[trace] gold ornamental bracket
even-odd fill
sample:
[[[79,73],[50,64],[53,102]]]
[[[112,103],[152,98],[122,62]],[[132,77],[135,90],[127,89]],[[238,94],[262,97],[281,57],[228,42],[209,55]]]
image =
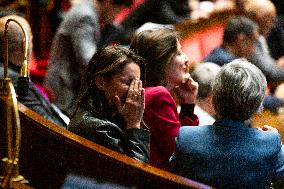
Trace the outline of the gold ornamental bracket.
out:
[[[11,18],[6,21],[4,35],[5,41],[4,39],[5,47],[5,63],[4,68],[5,66],[4,73],[4,78],[8,79],[8,56],[9,58],[8,51],[8,27],[10,22],[14,22],[18,24],[21,29],[24,35],[24,47],[23,45],[24,52],[23,61],[21,65],[20,74],[17,81],[17,89],[16,94],[17,92],[18,97],[23,97],[28,95],[29,84],[28,63],[28,51],[29,43],[28,45],[29,40],[28,38],[28,34],[26,30],[20,22],[15,19]]]
[[[21,70],[20,77],[24,78],[24,82],[29,82],[28,73],[27,57],[28,55],[28,36],[26,31],[23,27],[21,23],[14,19],[8,19],[5,24],[4,39],[5,46],[4,65],[4,78],[0,79],[0,98],[4,100],[5,106],[7,138],[7,157],[1,158],[5,169],[5,173],[2,178],[1,184],[1,188],[9,188],[12,184],[12,182],[18,182],[24,180],[24,179],[19,173],[18,161],[19,157],[20,150],[21,132],[20,121],[17,103],[17,97],[16,92],[12,83],[11,79],[8,78],[8,27],[10,22],[14,22],[18,24],[22,30],[24,34],[24,56],[23,63],[21,66]]]

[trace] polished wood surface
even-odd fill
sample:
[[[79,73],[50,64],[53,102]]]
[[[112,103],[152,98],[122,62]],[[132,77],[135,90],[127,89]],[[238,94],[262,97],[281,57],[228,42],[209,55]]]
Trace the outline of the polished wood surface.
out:
[[[278,131],[282,138],[282,144],[284,141],[284,112],[279,112],[278,114],[270,112],[271,111],[266,110],[260,113],[255,114],[252,119],[252,126],[255,127],[260,127],[264,125],[268,125],[274,127],[278,129]]]
[[[96,179],[97,180],[111,182],[127,186],[134,186],[137,188],[213,188],[203,184],[181,177],[140,162],[87,140],[68,131],[54,124],[43,118],[23,105],[19,103],[19,107],[22,130],[22,140],[20,158],[20,173],[29,181],[29,185],[35,188],[45,189],[46,188],[60,188],[64,180],[68,174],[78,175]],[[5,153],[5,148],[1,141],[0,156]],[[3,126],[0,134],[1,140],[3,139]],[[3,115],[0,119],[2,126],[3,124]],[[4,112],[0,110],[0,116]],[[2,102],[1,106],[4,107]]]

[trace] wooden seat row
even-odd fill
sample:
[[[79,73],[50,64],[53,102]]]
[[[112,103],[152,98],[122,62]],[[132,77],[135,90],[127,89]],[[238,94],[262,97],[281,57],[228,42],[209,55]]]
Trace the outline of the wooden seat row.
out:
[[[137,188],[199,188],[208,189],[212,187],[187,179],[140,162],[87,140],[55,125],[19,103],[19,109],[22,132],[22,139],[19,165],[21,174],[29,181],[29,185],[35,188],[45,189],[55,189],[61,187],[65,178],[70,174],[91,178],[99,181],[115,183],[125,186],[133,186]],[[1,125],[0,132],[0,157],[2,158],[6,154],[5,137],[5,129],[3,119],[3,110],[1,107],[0,112],[0,121]],[[0,104],[4,108],[2,100]]]

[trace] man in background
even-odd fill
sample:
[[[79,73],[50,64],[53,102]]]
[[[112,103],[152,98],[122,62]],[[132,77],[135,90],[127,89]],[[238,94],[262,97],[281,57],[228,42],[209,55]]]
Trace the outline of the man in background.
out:
[[[56,107],[48,102],[39,92],[31,81],[29,82],[26,95],[18,95],[17,100],[39,114],[45,118],[59,125],[59,126],[66,127],[68,122],[68,118],[61,113]],[[24,39],[24,35],[20,27],[14,22],[10,22],[8,28],[8,42],[9,46],[8,50],[9,54],[8,61],[9,59],[8,77],[11,78],[13,84],[16,90],[22,87],[17,84],[19,76],[21,64],[23,63],[24,53],[23,45]],[[28,52],[28,62],[29,62],[31,55],[33,45],[32,42],[32,35],[30,26],[28,22],[22,17],[14,15],[5,16],[0,19],[0,76],[3,77],[4,75],[4,35],[5,25],[8,19],[14,19],[22,24],[23,28],[27,31],[29,41]]]
[[[76,100],[80,86],[80,80],[82,72],[95,52],[96,52],[101,39],[101,29],[107,25],[121,9],[132,4],[132,0],[80,0],[67,12],[57,31],[52,45],[45,85],[53,92],[54,102],[61,110],[69,116],[72,116],[75,110],[76,104]]]

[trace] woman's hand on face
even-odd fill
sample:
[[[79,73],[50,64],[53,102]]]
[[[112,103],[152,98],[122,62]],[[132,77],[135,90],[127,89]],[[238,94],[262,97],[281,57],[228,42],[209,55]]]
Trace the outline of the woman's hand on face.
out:
[[[144,101],[145,101],[144,92],[144,88],[142,88],[142,83],[143,82],[138,79],[134,79],[131,83],[128,92],[126,100],[124,105],[122,105],[118,96],[114,97],[116,98],[116,104],[118,108],[119,113],[123,116],[125,120],[127,125],[125,126],[128,128],[140,128],[140,124],[143,116],[145,106]]]
[[[197,96],[198,88],[198,83],[194,81],[191,77],[189,73],[187,74],[186,75],[184,81],[177,89],[176,91],[179,96],[181,99],[181,103],[186,104],[194,104]]]

